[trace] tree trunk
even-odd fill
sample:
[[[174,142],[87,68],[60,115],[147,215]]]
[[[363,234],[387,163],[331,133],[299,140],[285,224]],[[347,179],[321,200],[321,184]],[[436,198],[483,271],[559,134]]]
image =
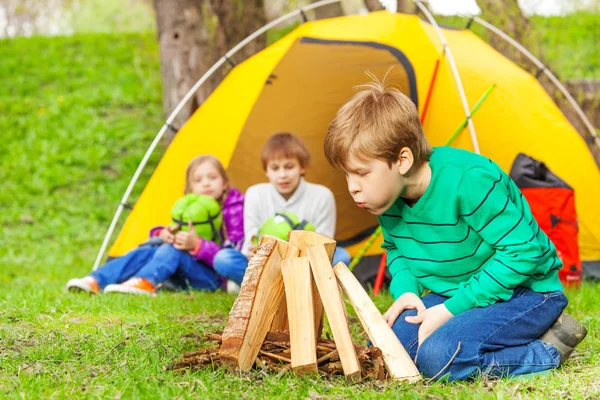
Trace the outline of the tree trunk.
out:
[[[417,12],[417,8],[416,3],[415,3],[411,0],[398,0],[397,3],[397,12],[400,13],[410,14],[414,14]]]
[[[264,25],[265,19],[262,0],[243,1],[229,0],[154,0],[157,18],[157,26],[163,84],[163,105],[165,117],[169,116],[184,96],[208,69],[229,50],[252,32]],[[224,66],[202,85],[174,119],[173,124],[176,128],[180,128],[206,99],[221,80],[230,67]],[[234,60],[242,60],[264,47],[264,38],[258,38],[239,51]],[[174,133],[169,131],[165,138],[169,141],[173,138]]]
[[[529,20],[525,17],[520,8],[517,0],[479,0],[478,4],[482,11],[482,18],[496,26],[505,32],[510,36],[527,47],[533,42],[530,37],[530,25]],[[528,63],[521,55],[518,51],[507,42],[495,35],[490,35],[490,42],[495,49],[508,57],[521,63]]]
[[[397,13],[414,14],[417,12],[417,7],[415,3],[411,0],[397,0]],[[384,6],[377,0],[364,0],[366,8],[370,11],[376,11],[383,10]]]
[[[218,20],[217,28],[226,50],[230,50],[242,40],[266,24],[266,19],[264,9],[263,0],[210,0],[211,7]],[[261,36],[249,43],[241,50],[234,59],[240,62],[264,48],[266,42],[265,36]]]
[[[383,10],[384,8],[378,0],[364,0],[365,5],[368,10],[371,11],[376,11]]]
[[[341,2],[319,7],[315,9],[315,19],[318,20],[322,19],[338,17],[344,15],[342,7]],[[315,3],[321,0],[311,0],[311,3]]]

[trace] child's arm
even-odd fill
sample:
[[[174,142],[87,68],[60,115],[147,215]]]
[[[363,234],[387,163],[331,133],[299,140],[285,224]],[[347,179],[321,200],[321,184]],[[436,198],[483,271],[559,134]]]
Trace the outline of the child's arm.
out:
[[[247,256],[254,245],[252,242],[253,237],[257,235],[259,229],[262,222],[260,217],[261,213],[260,200],[260,195],[256,187],[250,187],[245,194],[245,198],[243,214],[244,234],[244,244],[241,252]]]
[[[512,180],[498,169],[491,170],[476,167],[466,172],[458,188],[459,212],[466,223],[489,245],[494,248],[495,252],[482,270],[460,285],[456,294],[444,303],[450,312],[455,315],[474,307],[482,307],[503,300],[508,300],[512,296],[514,288],[537,274],[543,276],[553,269],[557,269],[560,263],[556,256],[549,258],[554,248],[549,239],[542,234],[543,240],[538,240],[539,227],[533,217],[523,196]]]
[[[207,239],[199,238],[199,244],[196,248],[189,251],[192,256],[198,261],[202,262],[208,266],[213,267],[214,258],[217,253],[221,248],[217,243]]]
[[[216,242],[199,237],[191,221],[188,221],[188,231],[180,231],[176,233],[174,241],[174,247],[179,250],[188,252],[197,260],[212,267],[215,255],[220,250],[220,246]]]
[[[179,230],[179,226],[168,226],[164,227],[162,226],[158,226],[151,229],[149,233],[149,238],[159,237],[164,241],[162,242],[173,244],[175,236],[175,233]]]

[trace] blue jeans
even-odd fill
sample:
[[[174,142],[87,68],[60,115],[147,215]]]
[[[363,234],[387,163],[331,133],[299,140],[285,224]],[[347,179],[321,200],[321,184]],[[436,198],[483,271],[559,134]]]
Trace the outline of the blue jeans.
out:
[[[351,260],[350,254],[348,252],[345,248],[341,247],[336,247],[333,257],[332,265],[335,266],[337,263],[342,262],[347,266],[350,264]]]
[[[225,248],[218,251],[213,260],[213,265],[216,272],[220,275],[235,282],[240,285],[241,285],[249,259],[239,251],[231,248]]]
[[[156,246],[141,246],[120,257],[113,259],[88,275],[95,278],[101,288],[111,284],[124,282],[133,277],[145,278],[155,286],[167,280],[177,289],[187,289],[216,290],[221,286],[221,282],[215,271],[206,265],[197,261],[188,252],[177,250],[172,244],[163,244]]]
[[[231,248],[225,248],[218,252],[215,257],[213,263],[215,271],[220,275],[236,282],[241,285],[248,263],[248,258],[239,251]],[[341,261],[348,265],[350,262],[350,255],[343,247],[336,247],[332,264],[334,265]]]
[[[416,309],[407,310],[401,314],[395,322],[392,329],[411,357],[416,363],[417,367],[425,377],[439,379],[443,377],[451,381],[475,377],[479,374],[498,376],[508,376],[539,372],[559,366],[560,356],[555,347],[538,339],[553,323],[567,305],[567,299],[563,292],[536,293],[526,287],[517,287],[511,299],[484,307],[471,309],[453,317],[435,331],[418,347],[418,332],[419,326],[405,321],[404,317],[416,315]],[[422,298],[427,309],[442,303],[448,298],[430,292]]]

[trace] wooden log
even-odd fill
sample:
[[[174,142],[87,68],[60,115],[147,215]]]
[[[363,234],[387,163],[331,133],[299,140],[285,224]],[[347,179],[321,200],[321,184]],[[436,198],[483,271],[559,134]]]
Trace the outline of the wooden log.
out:
[[[291,361],[288,357],[281,356],[280,354],[276,354],[262,350],[260,350],[259,353],[260,354],[267,356],[282,362],[291,363],[292,359]]]
[[[381,350],[383,359],[392,379],[402,380],[410,382],[415,382],[422,378],[415,365],[402,345],[357,279],[347,267],[345,264],[340,262],[332,269],[336,276],[357,314],[369,338],[373,344]]]
[[[343,368],[345,376],[350,379],[356,380],[360,380],[361,374],[361,369],[349,329],[344,309],[345,306],[343,302],[337,281],[332,268],[330,259],[323,245],[318,245],[307,248],[307,252],[313,274],[325,311],[326,312]]]
[[[312,293],[312,281],[309,260],[305,256],[282,261],[282,272],[284,281],[285,295],[287,299],[287,313],[289,320],[289,325],[292,369],[298,374],[317,373],[316,342],[316,332],[314,326],[314,317]]]
[[[286,260],[300,256],[300,250],[299,248],[277,238],[269,235],[263,235],[258,245],[273,241],[278,243],[277,247],[280,253],[282,260]],[[283,296],[281,303],[274,317],[270,330],[272,332],[283,332],[289,330],[289,325],[287,311],[286,296]]]
[[[203,349],[197,351],[185,353],[183,354],[183,358],[185,359],[199,357],[197,356],[203,355],[216,353],[220,352],[218,346],[217,348],[213,348]]]
[[[292,230],[288,235],[288,242],[296,247],[300,248],[300,257],[307,257],[307,248],[321,244],[325,247],[331,265],[336,247],[336,241],[326,236],[309,231],[297,230]],[[313,295],[313,306],[314,312],[316,337],[320,338],[323,326],[323,305],[316,285],[313,279],[312,285]]]
[[[224,364],[230,368],[238,368],[245,371],[251,368],[270,327],[278,307],[284,294],[283,281],[281,273],[281,257],[278,249],[279,243],[273,242],[268,242],[256,248],[253,256],[250,260],[238,295],[230,312],[228,321],[222,335],[222,342],[219,354]]]

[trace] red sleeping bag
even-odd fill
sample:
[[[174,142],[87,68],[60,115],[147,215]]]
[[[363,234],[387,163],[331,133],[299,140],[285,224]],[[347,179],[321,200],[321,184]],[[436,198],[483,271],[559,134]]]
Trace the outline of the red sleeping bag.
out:
[[[559,272],[559,278],[566,285],[579,285],[581,281],[582,271],[578,245],[578,232],[577,217],[575,206],[574,190],[567,184],[547,168],[545,164],[526,155],[520,153],[515,160],[511,169],[510,175],[522,192],[529,203],[532,212],[541,229],[546,233],[557,249],[558,254],[564,265]]]

